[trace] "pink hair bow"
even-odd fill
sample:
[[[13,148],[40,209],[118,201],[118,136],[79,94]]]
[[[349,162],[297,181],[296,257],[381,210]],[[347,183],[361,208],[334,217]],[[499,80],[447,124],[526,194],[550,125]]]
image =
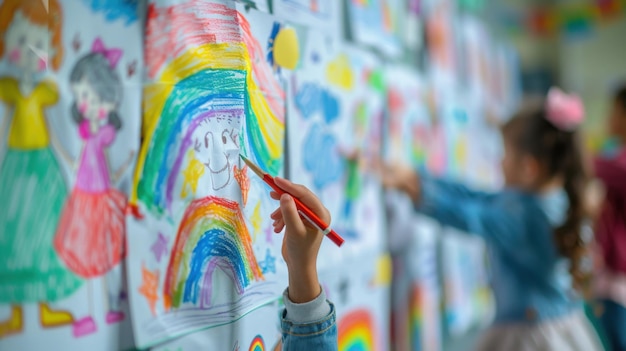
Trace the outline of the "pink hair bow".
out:
[[[114,68],[117,64],[123,53],[121,49],[115,48],[111,48],[109,49],[105,48],[104,44],[100,37],[95,39],[95,40],[92,46],[92,52],[101,54],[108,60],[111,67]]]
[[[568,95],[558,88],[552,87],[548,93],[546,111],[548,120],[556,127],[565,131],[573,131],[584,121],[584,107],[580,98],[575,95]]]

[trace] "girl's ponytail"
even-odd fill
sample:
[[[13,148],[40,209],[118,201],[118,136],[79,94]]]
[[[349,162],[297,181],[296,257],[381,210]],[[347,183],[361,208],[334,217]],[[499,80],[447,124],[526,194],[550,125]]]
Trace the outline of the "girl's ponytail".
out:
[[[569,260],[570,266],[569,270],[573,278],[574,288],[583,294],[587,294],[589,285],[591,269],[590,252],[589,246],[591,238],[585,237],[582,229],[586,216],[583,196],[588,179],[583,160],[582,149],[576,132],[566,137],[566,142],[563,146],[568,148],[563,153],[559,168],[563,178],[564,189],[567,194],[569,202],[569,208],[565,222],[559,227],[555,228],[554,236],[560,253]]]
[[[506,138],[513,143],[519,151],[530,155],[536,159],[545,167],[548,179],[556,178],[561,179],[569,201],[569,207],[566,218],[562,225],[554,229],[554,240],[561,255],[569,260],[574,288],[586,295],[591,272],[590,251],[591,238],[584,235],[583,228],[586,214],[584,194],[588,179],[581,142],[577,130],[583,118],[582,103],[578,98],[564,94],[561,90],[552,89],[545,103],[530,104],[505,124],[503,131]]]

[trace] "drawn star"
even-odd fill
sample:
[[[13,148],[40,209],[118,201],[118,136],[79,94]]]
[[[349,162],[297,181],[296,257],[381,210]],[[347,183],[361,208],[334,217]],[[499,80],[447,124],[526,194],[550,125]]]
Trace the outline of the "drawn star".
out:
[[[181,192],[181,198],[185,198],[190,195],[193,196],[196,192],[199,179],[203,175],[205,170],[205,166],[199,161],[195,158],[194,151],[192,151],[196,149],[190,149],[187,156],[190,160],[185,170],[182,171],[183,177],[183,186]]]
[[[167,253],[168,249],[168,241],[169,239],[161,233],[159,232],[158,236],[156,240],[152,245],[151,247],[151,251],[153,252],[158,263],[161,259],[164,254]]]
[[[258,201],[257,205],[255,207],[252,215],[250,221],[252,225],[253,229],[253,242],[256,242],[257,235],[261,230],[262,219],[261,216],[261,201]]]
[[[139,291],[146,299],[153,315],[156,315],[156,304],[158,300],[158,293],[157,293],[159,281],[159,271],[155,270],[154,272],[149,270],[142,264],[142,284],[139,288]]]
[[[248,166],[246,165],[240,169],[235,164],[234,169],[234,176],[241,189],[242,196],[244,207],[247,203],[248,195],[250,188],[250,180],[248,176]]]
[[[269,248],[266,252],[266,257],[264,261],[260,263],[261,269],[263,274],[267,273],[268,272],[276,273],[276,264],[275,266],[276,257],[272,256]]]

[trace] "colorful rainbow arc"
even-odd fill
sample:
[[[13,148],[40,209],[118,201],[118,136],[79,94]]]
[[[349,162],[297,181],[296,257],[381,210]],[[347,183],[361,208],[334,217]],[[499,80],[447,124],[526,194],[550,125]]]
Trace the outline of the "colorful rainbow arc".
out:
[[[338,326],[338,351],[371,351],[376,350],[374,321],[369,311],[363,309],[359,309],[348,313],[340,319]]]
[[[268,173],[279,174],[283,164],[284,112],[285,93],[274,77],[270,65],[264,60],[261,46],[252,36],[248,22],[234,10],[216,5],[214,11],[235,11],[232,18],[236,18],[238,26],[224,26],[226,31],[235,27],[241,29],[240,34],[219,36],[226,38],[235,38],[228,42],[204,44],[188,50],[172,61],[163,69],[157,83],[149,85],[144,90],[144,115],[145,137],[139,156],[130,203],[135,209],[140,199],[153,213],[162,214],[173,202],[173,193],[185,155],[191,146],[190,137],[200,121],[219,114],[234,117],[245,117],[246,147],[244,152]]]
[[[245,288],[253,281],[263,280],[263,275],[254,255],[250,236],[247,229],[238,203],[218,197],[209,197],[193,201],[184,214],[172,251],[164,284],[164,306],[166,310],[180,307],[184,302],[205,307],[211,307],[212,277],[215,269],[219,268],[223,271],[232,279],[239,294],[243,294]]]
[[[265,347],[264,341],[261,335],[257,335],[252,341],[249,348],[249,351],[265,351],[266,348]]]

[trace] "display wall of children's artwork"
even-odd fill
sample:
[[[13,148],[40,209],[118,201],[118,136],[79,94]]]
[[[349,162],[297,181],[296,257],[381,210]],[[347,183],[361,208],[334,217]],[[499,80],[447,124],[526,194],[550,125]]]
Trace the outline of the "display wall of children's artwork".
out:
[[[0,104],[5,112],[0,121],[2,147],[0,157],[0,193],[3,199],[0,212],[1,269],[0,274],[0,337],[3,349],[39,349],[61,344],[64,350],[105,350],[127,348],[133,346],[123,265],[127,254],[125,247],[126,230],[124,216],[130,180],[139,145],[141,79],[140,68],[142,63],[140,14],[136,2],[114,7],[108,2],[76,1],[35,1],[7,0],[0,4],[1,61],[0,72]]]
[[[334,221],[348,239],[348,244],[343,251],[344,256],[355,256],[367,251],[380,252],[385,245],[384,230],[384,206],[382,200],[382,187],[379,178],[373,170],[376,163],[380,161],[384,145],[384,108],[386,83],[379,59],[367,51],[344,45],[344,49],[327,67],[328,74],[332,77],[340,77],[344,82],[336,78],[331,80],[331,84],[343,87],[340,96],[347,109],[343,111],[351,121],[351,128],[344,135],[349,144],[348,155],[356,153],[360,158],[356,162],[348,157],[346,161],[345,186],[345,200],[341,213]],[[346,75],[352,77],[352,82],[348,84]]]
[[[446,232],[438,265],[439,228],[429,220],[416,216],[412,201],[404,195],[383,191],[377,169],[381,160],[403,162],[421,170],[493,189],[501,183],[499,168],[502,146],[492,120],[501,120],[514,109],[520,95],[515,50],[490,38],[484,23],[465,15],[461,21],[452,0],[337,0],[3,0],[0,4],[0,199],[0,350],[25,350],[55,347],[64,350],[127,350],[151,348],[161,351],[199,349],[234,350],[271,350],[278,340],[282,293],[287,285],[287,269],[281,254],[282,236],[274,233],[269,216],[278,204],[269,197],[269,187],[239,159],[242,154],[272,176],[285,176],[312,189],[331,211],[333,228],[347,240],[341,248],[324,239],[317,264],[321,283],[337,310],[339,350],[388,350],[390,338],[388,325],[393,319],[395,347],[441,349],[439,319],[455,334],[488,317],[489,301],[482,261],[484,250],[479,241]],[[403,54],[413,55],[421,44],[419,37],[406,34],[424,26],[430,63],[425,70],[397,62]],[[437,313],[443,293],[444,315]],[[438,273],[442,274],[444,290],[439,288]]]
[[[322,270],[331,263],[330,257],[350,256],[365,250],[380,251],[384,244],[383,235],[383,219],[382,190],[378,178],[368,170],[381,156],[382,147],[384,94],[385,81],[378,59],[370,53],[346,46],[341,50],[337,49],[338,42],[321,32],[303,31],[299,34],[305,44],[300,66],[292,72],[289,82],[291,98],[288,103],[289,126],[290,176],[294,181],[305,184],[315,191],[329,208],[333,219],[333,227],[348,241],[340,251],[330,243],[323,243],[324,260]],[[358,154],[360,161],[353,156]]]

